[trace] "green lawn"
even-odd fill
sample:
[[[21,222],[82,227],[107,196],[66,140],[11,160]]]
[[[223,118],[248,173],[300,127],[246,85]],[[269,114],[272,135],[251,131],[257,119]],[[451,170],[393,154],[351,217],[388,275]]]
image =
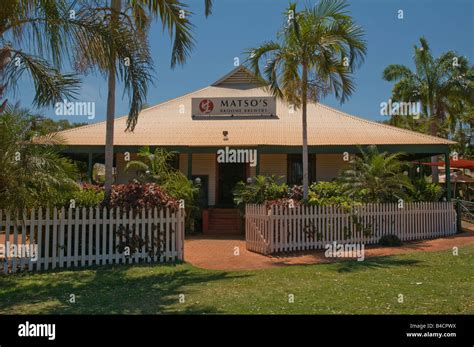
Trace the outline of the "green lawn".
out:
[[[450,251],[431,253],[420,252],[398,256],[367,259],[363,262],[351,261],[321,265],[295,266],[263,270],[233,272],[202,270],[187,264],[173,265],[146,265],[103,267],[81,270],[0,276],[0,314],[44,314],[48,313],[69,314],[99,314],[216,313],[327,313],[331,314],[358,313],[381,314],[474,313],[474,244],[460,248],[458,256],[453,256]],[[76,304],[68,303],[70,294],[76,294]],[[294,294],[295,303],[288,303],[288,294]],[[398,294],[404,294],[404,303],[398,303]],[[178,302],[180,294],[184,294],[185,303]]]

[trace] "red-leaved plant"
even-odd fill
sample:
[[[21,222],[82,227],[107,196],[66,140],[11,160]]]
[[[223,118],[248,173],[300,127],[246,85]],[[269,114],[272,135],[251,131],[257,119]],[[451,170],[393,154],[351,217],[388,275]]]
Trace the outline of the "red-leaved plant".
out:
[[[118,208],[123,212],[131,210],[139,211],[143,208],[147,209],[158,208],[170,208],[175,211],[179,206],[178,201],[165,192],[163,188],[157,184],[153,183],[140,184],[136,183],[131,183],[129,184],[121,184],[113,186],[110,201],[109,208]]]

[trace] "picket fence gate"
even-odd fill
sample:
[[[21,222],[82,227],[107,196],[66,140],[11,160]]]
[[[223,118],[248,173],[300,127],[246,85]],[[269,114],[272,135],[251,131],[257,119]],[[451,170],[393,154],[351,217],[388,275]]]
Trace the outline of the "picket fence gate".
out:
[[[143,262],[171,262],[183,259],[185,209],[172,210],[167,208],[123,212],[118,209],[80,208],[72,209],[40,209],[19,213],[14,213],[0,210],[0,266],[3,261],[3,267],[0,272],[11,273],[23,270],[34,271],[62,268],[112,264],[129,264]]]
[[[402,205],[394,203],[361,205],[346,209],[339,206],[312,206],[296,205],[291,208],[283,206],[275,206],[268,207],[264,205],[247,204],[245,210],[246,246],[248,250],[263,254],[324,248],[327,244],[335,242],[339,244],[355,243],[372,244],[377,243],[383,235],[394,234],[404,241],[427,239],[451,235],[457,233],[456,212],[452,202],[422,202],[418,203],[406,203]]]

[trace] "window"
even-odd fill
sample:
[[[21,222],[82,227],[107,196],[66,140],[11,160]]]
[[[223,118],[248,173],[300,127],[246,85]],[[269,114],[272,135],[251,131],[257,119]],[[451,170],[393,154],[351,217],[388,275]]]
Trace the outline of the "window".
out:
[[[302,154],[288,154],[287,161],[287,170],[288,176],[287,183],[290,185],[302,185],[303,175]],[[316,180],[315,159],[315,154],[308,154],[308,160],[309,182],[310,184]]]

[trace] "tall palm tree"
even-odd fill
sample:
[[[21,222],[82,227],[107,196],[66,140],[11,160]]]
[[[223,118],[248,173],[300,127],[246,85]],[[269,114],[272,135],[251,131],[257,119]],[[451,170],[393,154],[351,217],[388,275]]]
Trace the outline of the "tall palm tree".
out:
[[[144,23],[137,10],[133,17],[101,6],[98,2],[91,0],[70,1],[66,0],[51,1],[47,0],[3,0],[0,15],[0,99],[6,91],[13,92],[17,82],[25,71],[29,72],[35,88],[35,97],[32,103],[36,106],[52,106],[59,101],[74,99],[77,94],[80,81],[76,73],[65,74],[60,71],[65,59],[80,72],[85,72],[97,66],[101,73],[109,73],[109,89],[115,91],[116,74],[123,80],[130,99],[129,124],[133,125],[146,96],[147,86],[150,80],[151,60],[146,39],[135,27],[136,22]],[[0,101],[0,114],[7,104],[7,100]],[[108,112],[113,114],[114,102],[110,101]],[[117,7],[121,1],[113,0],[113,6]],[[111,132],[108,126],[108,133],[113,135],[113,118]],[[114,100],[115,94],[109,96],[109,100]],[[107,159],[111,157],[109,150]],[[134,4],[139,1],[129,1]]]
[[[148,46],[135,29],[129,17],[117,22],[106,8],[100,7],[92,0],[73,1],[61,0],[56,1],[42,0],[4,0],[0,13],[0,96],[7,90],[14,91],[17,81],[25,71],[29,72],[35,88],[35,97],[32,103],[36,106],[53,106],[56,102],[75,98],[79,87],[80,80],[77,73],[63,74],[60,70],[65,60],[79,72],[85,72],[97,65],[102,73],[106,70],[112,58],[116,58],[121,62],[114,71],[121,77],[129,94],[131,102],[130,115],[137,115],[146,94],[146,86],[150,79],[151,61],[148,51]],[[0,110],[6,106],[7,99],[0,104]],[[27,48],[32,52],[25,52]]]
[[[472,94],[472,73],[469,73],[469,63],[467,59],[453,51],[444,52],[438,58],[434,58],[426,39],[421,37],[419,46],[415,45],[413,59],[415,71],[404,65],[395,64],[387,66],[383,72],[383,78],[388,81],[395,81],[392,92],[392,98],[397,101],[412,102],[421,102],[422,111],[429,121],[429,133],[434,136],[440,135],[443,123],[449,113],[450,105],[453,95],[464,98]],[[433,165],[433,182],[439,182],[438,168]],[[438,158],[434,155],[431,162],[437,162]]]
[[[297,12],[295,3],[289,5],[286,14],[286,24],[278,36],[279,42],[271,41],[249,51],[248,65],[253,72],[269,89],[274,95],[302,109],[302,142],[303,186],[304,198],[308,198],[308,151],[307,128],[307,101],[317,102],[329,93],[334,93],[337,99],[343,102],[354,92],[354,84],[351,76],[354,69],[363,61],[366,51],[366,43],[363,39],[364,32],[361,27],[356,24],[346,10],[347,4],[341,0],[321,0],[314,6]],[[262,58],[267,58],[262,77],[259,64]]]
[[[177,0],[124,0],[111,0],[111,23],[112,27],[117,25],[120,21],[122,16],[129,13],[138,34],[139,41],[146,41],[146,34],[149,27],[150,18],[155,18],[161,21],[164,29],[167,29],[173,38],[173,46],[171,60],[171,67],[173,68],[178,64],[184,64],[193,46],[192,25],[189,19],[191,12],[187,10],[187,6]],[[114,133],[115,103],[116,75],[116,65],[117,59],[112,55],[107,71],[108,79],[107,113],[106,122],[105,167],[105,202],[107,203],[109,199],[111,191],[113,179],[113,163],[114,157],[113,153]],[[140,96],[140,101],[135,104],[130,110],[128,117],[126,130],[133,131],[137,121],[139,112],[144,102]],[[212,0],[205,0],[205,16],[210,15],[212,10]]]

